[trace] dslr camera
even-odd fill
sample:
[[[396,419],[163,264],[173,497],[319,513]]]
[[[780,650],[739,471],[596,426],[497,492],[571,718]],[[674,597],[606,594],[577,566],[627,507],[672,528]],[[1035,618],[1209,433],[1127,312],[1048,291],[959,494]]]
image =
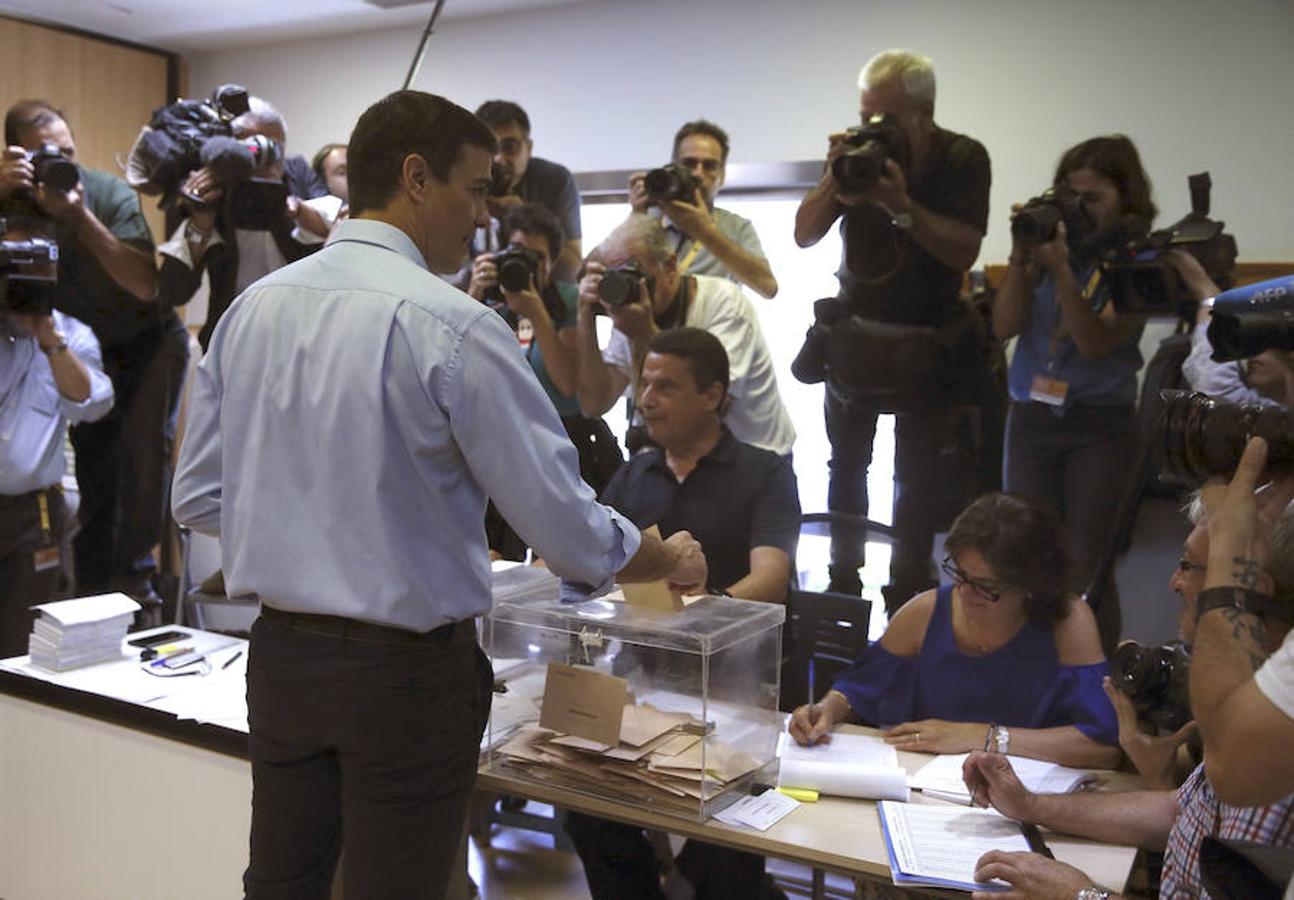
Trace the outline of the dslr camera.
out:
[[[697,189],[700,185],[689,170],[678,164],[672,163],[651,170],[645,174],[644,187],[652,204],[659,204],[668,201],[694,202]]]
[[[653,288],[652,280],[636,261],[630,261],[610,269],[606,270],[598,286],[599,297],[609,306],[617,309],[632,303],[639,296],[639,283],[645,283],[650,294]]]
[[[46,142],[36,149],[27,153],[27,159],[32,163],[34,171],[34,184],[46,184],[52,191],[67,192],[75,189],[81,178],[75,164],[65,156],[60,148],[52,143]]]
[[[58,259],[59,250],[57,242],[41,237],[31,237],[20,240],[0,239],[0,314],[9,313],[44,316],[52,313],[56,278],[49,269]],[[6,220],[0,218],[0,236],[7,235],[8,227]]]
[[[1066,186],[1054,186],[1026,202],[1011,220],[1011,234],[1022,247],[1031,248],[1054,240],[1059,224],[1063,222],[1066,228],[1067,244],[1072,252],[1077,252],[1090,237],[1095,229],[1094,224],[1078,196]]]
[[[1113,682],[1132,702],[1140,718],[1166,732],[1176,731],[1191,720],[1189,697],[1190,648],[1178,640],[1156,647],[1145,646],[1130,640],[1120,644],[1111,658],[1111,673]]]
[[[492,256],[497,270],[498,284],[486,290],[484,302],[501,315],[513,330],[517,328],[519,319],[514,311],[508,307],[502,291],[517,292],[528,290],[533,279],[538,288],[541,254],[521,244],[513,242]],[[555,323],[560,323],[566,314],[560,298],[551,284],[539,293],[548,313]]]
[[[832,162],[831,171],[836,181],[845,193],[861,193],[871,190],[885,172],[886,160],[892,160],[906,173],[911,159],[909,142],[897,119],[889,113],[870,116],[862,126],[847,129],[844,141],[850,148]]]

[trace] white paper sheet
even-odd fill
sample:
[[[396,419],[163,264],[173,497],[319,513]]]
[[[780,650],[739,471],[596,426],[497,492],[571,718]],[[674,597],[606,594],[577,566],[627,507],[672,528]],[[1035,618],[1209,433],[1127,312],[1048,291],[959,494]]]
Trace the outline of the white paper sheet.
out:
[[[896,750],[879,738],[863,735],[834,734],[830,742],[809,747],[800,746],[787,734],[783,733],[779,745],[779,786],[815,790],[825,794],[873,799],[908,800],[909,792],[906,772],[899,766]]]
[[[768,790],[758,796],[746,796],[736,801],[714,816],[719,821],[737,827],[750,827],[764,832],[801,805],[798,801],[775,790]]]
[[[987,851],[1027,852],[1030,848],[1018,824],[992,810],[960,808],[936,805],[906,804],[884,801],[880,805],[887,840],[893,852],[896,883],[933,883],[975,890],[974,873],[978,859]]]
[[[910,782],[911,787],[946,800],[969,804],[970,796],[963,779],[962,768],[969,753],[938,755],[914,774]],[[1088,772],[1026,757],[1008,756],[1011,765],[1025,787],[1035,793],[1068,793],[1093,780],[1093,776]]]

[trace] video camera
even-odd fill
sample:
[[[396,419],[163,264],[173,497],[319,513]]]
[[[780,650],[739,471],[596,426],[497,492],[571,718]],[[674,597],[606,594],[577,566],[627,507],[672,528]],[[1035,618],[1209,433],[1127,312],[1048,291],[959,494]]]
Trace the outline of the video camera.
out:
[[[176,194],[189,173],[207,163],[203,158],[203,147],[213,138],[233,139],[232,121],[249,110],[249,96],[246,88],[235,83],[218,86],[208,100],[182,99],[154,111],[147,126],[142,131],[131,151],[127,168],[127,179],[131,186],[144,193],[169,198]]]
[[[57,277],[41,270],[57,262],[59,248],[56,242],[43,238],[33,237],[20,240],[0,240],[0,313],[48,316],[53,310],[53,295]],[[0,237],[8,232],[6,220],[0,218]]]
[[[636,261],[631,261],[606,270],[598,286],[599,297],[609,306],[617,309],[625,306],[637,299],[639,292],[639,284],[645,282],[650,293],[653,287],[652,280]]]
[[[1137,226],[1123,223],[1114,232],[1101,257],[1102,272],[1116,310],[1138,315],[1179,317],[1193,320],[1196,299],[1190,296],[1177,271],[1167,256],[1170,251],[1181,250],[1195,257],[1212,280],[1221,287],[1229,287],[1237,253],[1235,237],[1224,232],[1225,223],[1208,218],[1211,181],[1208,172],[1190,176],[1188,181],[1192,202],[1192,211],[1167,228],[1146,233]]]
[[[844,142],[852,148],[838,156],[832,163],[832,175],[845,193],[861,193],[871,190],[885,172],[886,160],[893,160],[905,173],[909,166],[911,154],[908,139],[895,117],[887,113],[870,116],[862,126],[847,129]]]
[[[1157,647],[1145,646],[1130,640],[1119,644],[1111,660],[1111,680],[1132,702],[1140,718],[1167,732],[1174,732],[1190,721],[1189,686],[1190,649],[1180,641],[1172,641]]]
[[[665,166],[647,171],[644,180],[644,187],[651,202],[657,204],[669,201],[694,202],[699,184],[688,169],[675,163],[670,163]]]
[[[1288,275],[1223,292],[1215,298],[1207,334],[1214,349],[1212,356],[1215,361],[1228,361],[1250,357],[1269,349],[1294,350],[1294,275]]]

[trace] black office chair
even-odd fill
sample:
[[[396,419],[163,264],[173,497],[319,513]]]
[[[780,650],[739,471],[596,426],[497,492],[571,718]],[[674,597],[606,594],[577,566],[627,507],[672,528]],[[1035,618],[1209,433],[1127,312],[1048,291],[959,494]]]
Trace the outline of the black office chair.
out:
[[[867,645],[872,602],[853,595],[824,592],[813,592],[794,589],[788,595],[786,632],[789,636],[783,664],[780,709],[785,712],[793,711],[798,706],[816,699],[827,690],[837,675],[852,664]]]

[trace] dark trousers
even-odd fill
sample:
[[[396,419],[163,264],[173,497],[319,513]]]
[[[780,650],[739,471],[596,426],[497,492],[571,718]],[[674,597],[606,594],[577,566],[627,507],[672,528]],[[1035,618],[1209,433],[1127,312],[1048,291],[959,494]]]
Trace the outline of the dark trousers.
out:
[[[253,788],[250,865],[243,879],[249,900],[326,900],[340,853],[346,900],[442,899],[459,845],[490,701],[492,678],[489,662],[477,646],[472,622],[457,623],[442,639],[420,644],[387,643],[375,638],[315,633],[306,625],[287,624],[262,617],[253,625],[248,665],[248,700]]]
[[[174,313],[166,324],[147,330],[125,344],[102,347],[104,370],[112,381],[115,395],[113,409],[99,421],[77,425],[71,429],[81,499],[78,514],[80,528],[74,539],[75,573],[78,593],[85,594],[117,589],[135,590],[153,568],[151,549],[161,540],[169,493],[171,456],[178,403],[188,358],[188,333]]]
[[[46,534],[40,518],[38,491],[16,496],[0,495],[0,659],[27,653],[32,617],[29,607],[52,599],[58,589],[62,570],[60,565],[37,572],[34,555],[37,549],[60,546],[66,519],[65,505],[60,491],[50,489],[43,491],[49,509],[50,531]]]
[[[664,900],[655,854],[641,828],[571,812],[567,815],[566,828],[583,863],[592,900]],[[760,899],[769,889],[764,879],[765,859],[761,856],[688,839],[676,860],[677,868],[693,887],[699,900]]]
[[[1039,403],[1012,403],[1008,416],[1004,480],[1005,489],[1031,497],[1060,518],[1069,534],[1077,565],[1069,588],[1077,593],[1085,589],[1112,533],[1120,495],[1131,472],[1134,453],[1134,416],[1130,407],[1075,406],[1057,416],[1049,406]],[[1112,584],[1096,614],[1106,654],[1111,654],[1120,633],[1121,617],[1118,593]]]
[[[944,492],[948,479],[941,456],[947,441],[947,410],[940,408],[925,412],[896,415],[895,486],[893,525],[896,535],[890,570],[891,587],[886,592],[887,609],[891,612],[914,595],[936,584],[931,557],[934,533],[945,525]],[[828,510],[867,516],[869,507],[866,475],[872,460],[878,410],[863,403],[843,400],[828,388],[825,403],[826,430],[832,451],[829,463]],[[832,569],[844,573],[854,572],[864,561],[862,537],[843,532],[832,536]]]

